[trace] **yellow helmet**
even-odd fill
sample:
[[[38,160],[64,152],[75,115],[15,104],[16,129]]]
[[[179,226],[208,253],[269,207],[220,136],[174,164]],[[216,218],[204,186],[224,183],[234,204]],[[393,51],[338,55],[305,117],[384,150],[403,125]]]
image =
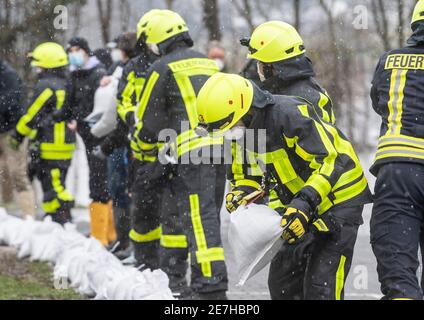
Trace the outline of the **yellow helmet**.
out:
[[[254,91],[253,86],[250,81],[238,75],[221,73],[216,73],[208,79],[200,91],[197,100],[197,107],[199,122],[199,127],[205,129],[211,134],[222,134],[230,129],[249,112],[253,101]]]
[[[68,65],[68,56],[63,47],[57,43],[51,42],[46,42],[36,47],[36,48],[33,52],[28,55],[32,60],[31,65],[37,67],[45,68],[46,69],[50,69],[62,67]]]
[[[138,23],[137,28],[137,40],[141,40],[140,39],[142,35],[145,31],[148,24],[154,16],[160,12],[162,10],[156,9],[154,9],[149,11],[143,15]]]
[[[249,44],[250,53],[247,57],[266,63],[271,63],[289,59],[303,54],[305,51],[304,43],[301,37],[295,28],[289,24],[281,21],[269,21],[257,27],[252,34]]]
[[[178,13],[168,10],[159,10],[150,17],[148,24],[144,27],[144,32],[146,36],[146,43],[151,44],[159,44],[166,40],[171,38],[179,34],[189,31],[185,21]]]
[[[424,0],[419,0],[416,5],[413,14],[411,24],[421,20],[424,20]]]

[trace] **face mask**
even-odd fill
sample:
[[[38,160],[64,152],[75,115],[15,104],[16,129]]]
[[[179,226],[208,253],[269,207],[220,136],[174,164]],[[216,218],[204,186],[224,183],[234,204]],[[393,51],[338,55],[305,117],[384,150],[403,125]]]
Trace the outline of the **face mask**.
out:
[[[223,70],[225,66],[225,62],[221,59],[215,59],[216,64],[217,64],[220,71],[222,71]]]
[[[237,141],[242,139],[245,135],[246,129],[245,127],[237,126],[238,127],[234,127],[228,131],[224,134],[224,139],[231,141]]]
[[[148,47],[150,51],[152,51],[155,55],[160,56],[160,51],[158,46],[156,45],[158,44],[147,44]]]
[[[111,55],[113,62],[119,62],[123,61],[123,55],[121,50],[119,49],[113,49],[111,53]]]
[[[71,65],[78,68],[83,66],[85,61],[84,57],[84,53],[80,49],[79,51],[72,53],[69,54],[69,61],[70,65]]]

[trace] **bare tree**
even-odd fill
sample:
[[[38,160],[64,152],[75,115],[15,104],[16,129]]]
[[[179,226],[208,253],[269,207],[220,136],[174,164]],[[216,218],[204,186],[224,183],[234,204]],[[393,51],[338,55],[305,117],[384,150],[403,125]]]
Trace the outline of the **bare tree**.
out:
[[[294,21],[294,25],[296,29],[300,32],[301,24],[301,0],[293,0],[293,7],[295,20]]]
[[[110,41],[111,37],[111,24],[112,20],[113,2],[112,0],[97,0],[97,8],[98,14],[101,30],[103,43],[106,44]]]
[[[172,10],[173,9],[175,0],[165,0],[166,6],[168,10]]]
[[[222,36],[220,29],[219,16],[218,0],[203,0],[203,20],[209,35],[209,42],[214,40],[221,41]]]
[[[385,50],[387,51],[390,49],[389,28],[388,21],[385,4],[388,1],[378,0],[370,0],[375,25],[377,30],[377,34],[381,40]]]
[[[130,21],[129,22],[129,17],[131,13],[131,8],[130,4],[128,0],[121,0],[120,3],[120,19],[121,31],[124,32],[128,30]]]
[[[252,8],[251,4],[249,0],[232,0],[231,2],[234,6],[239,14],[243,17],[247,24],[251,32],[253,31],[255,27],[252,14]]]

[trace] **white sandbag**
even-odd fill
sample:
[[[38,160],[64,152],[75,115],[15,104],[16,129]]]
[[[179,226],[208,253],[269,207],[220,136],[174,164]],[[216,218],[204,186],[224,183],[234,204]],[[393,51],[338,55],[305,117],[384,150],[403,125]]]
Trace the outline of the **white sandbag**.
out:
[[[87,122],[94,123],[91,129],[91,133],[96,137],[101,138],[107,135],[113,131],[117,124],[117,107],[116,98],[119,84],[119,80],[122,76],[123,68],[118,67],[110,78],[111,82],[107,85],[103,87],[99,87],[96,91],[94,99],[94,105],[93,112],[84,120]]]
[[[229,242],[235,257],[238,267],[239,280],[238,285],[244,285],[246,281],[268,265],[281,247],[283,241],[281,238],[282,231],[281,224],[281,217],[277,212],[265,205],[260,205],[252,204],[246,207],[244,205],[231,215],[229,230]]]

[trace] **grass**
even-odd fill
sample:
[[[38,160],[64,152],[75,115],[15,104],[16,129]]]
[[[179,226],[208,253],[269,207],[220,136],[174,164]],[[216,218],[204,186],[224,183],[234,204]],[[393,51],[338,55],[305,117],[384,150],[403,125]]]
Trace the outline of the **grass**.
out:
[[[65,289],[58,290],[54,288],[54,283],[52,277],[53,270],[47,263],[33,262],[26,260],[21,260],[17,259],[15,252],[1,248],[0,249],[0,300],[79,300],[84,298],[71,289]]]

